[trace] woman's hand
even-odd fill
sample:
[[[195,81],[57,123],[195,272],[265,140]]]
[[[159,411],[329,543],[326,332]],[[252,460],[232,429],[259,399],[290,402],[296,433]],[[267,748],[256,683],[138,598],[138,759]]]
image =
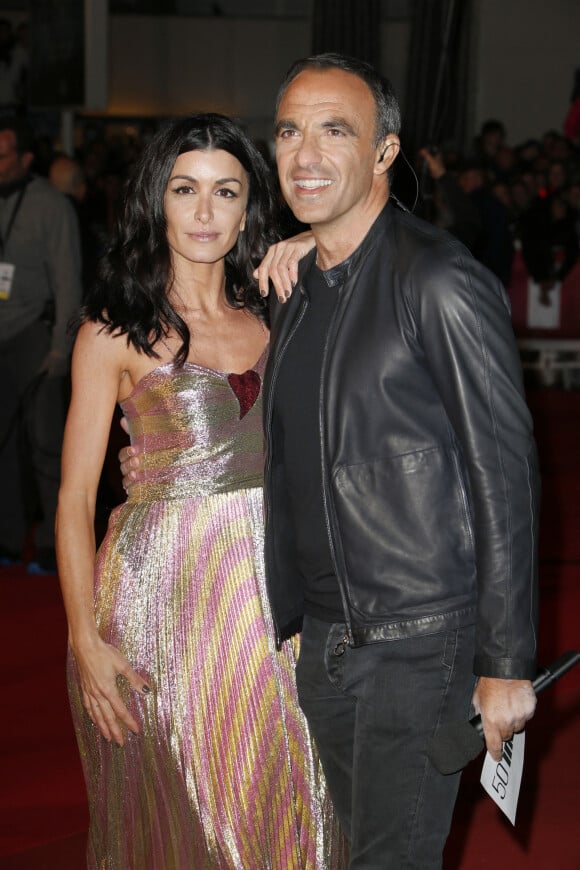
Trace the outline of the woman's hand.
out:
[[[298,262],[315,246],[314,237],[310,231],[306,231],[300,234],[272,245],[268,250],[262,261],[253,274],[258,281],[260,293],[263,297],[267,297],[269,293],[269,280],[273,285],[279,301],[283,303],[288,300],[298,279]]]
[[[132,689],[145,697],[151,692],[150,686],[132,667],[125,657],[114,647],[98,638],[73,648],[78,668],[84,706],[92,722],[96,724],[104,738],[108,741],[114,740],[119,746],[123,746],[125,741],[123,726],[135,734],[140,732],[139,724],[131,714],[122,699],[118,689],[117,681],[120,676],[127,680]]]

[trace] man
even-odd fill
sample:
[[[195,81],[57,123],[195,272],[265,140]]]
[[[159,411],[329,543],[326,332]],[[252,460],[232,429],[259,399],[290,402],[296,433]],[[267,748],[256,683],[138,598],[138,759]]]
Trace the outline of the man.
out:
[[[471,699],[482,716],[488,750],[499,760],[502,744],[533,715],[536,635],[537,464],[530,417],[524,401],[520,368],[506,298],[500,283],[452,237],[395,208],[389,201],[389,172],[399,151],[399,109],[392,93],[368,65],[336,55],[323,55],[294,64],[279,91],[276,125],[276,160],[283,195],[298,220],[311,226],[317,248],[300,263],[298,284],[287,305],[274,311],[270,358],[264,388],[266,438],[267,574],[278,640],[302,630],[297,679],[301,702],[317,742],[330,790],[351,846],[351,868],[439,868],[458,787],[458,775],[441,776],[426,757],[428,742],[445,723],[468,718]]]
[[[85,295],[95,278],[99,260],[106,246],[106,235],[91,217],[87,204],[87,185],[83,167],[79,161],[65,154],[57,154],[50,164],[48,177],[51,184],[58,190],[65,195],[73,207],[78,221],[81,245],[82,273],[82,288]]]
[[[58,190],[76,203],[82,203],[86,195],[86,183],[83,170],[81,164],[73,158],[65,154],[57,154],[53,159],[50,165],[48,178],[51,184]]]
[[[54,547],[54,520],[60,474],[60,453],[64,421],[65,379],[68,370],[71,341],[66,327],[81,298],[81,264],[78,225],[72,206],[47,180],[32,174],[33,152],[32,130],[22,118],[1,117],[0,122],[0,334],[0,364],[3,375],[0,391],[0,476],[3,486],[3,496],[0,506],[0,563],[20,562],[31,519],[27,508],[31,500],[39,504],[39,521],[35,531],[35,549],[28,569],[33,572],[47,572],[56,570]]]
[[[482,166],[473,162],[464,162],[456,172],[448,172],[440,152],[433,153],[426,149],[420,149],[419,156],[424,160],[435,186],[436,201],[439,207],[434,223],[445,227],[465,244],[475,257],[489,269],[508,287],[510,282],[514,248],[507,207],[492,191]]]
[[[499,759],[503,741],[525,725],[536,707],[530,680],[535,674],[537,483],[536,454],[506,298],[500,283],[452,237],[390,205],[389,172],[399,151],[399,108],[389,86],[366,64],[336,55],[323,55],[294,64],[282,85],[277,104],[276,159],[283,195],[298,220],[311,226],[317,248],[301,262],[297,285],[288,303],[273,310],[270,359],[264,385],[266,440],[266,558],[270,598],[279,641],[302,630],[297,676],[300,699],[317,743],[331,793],[350,845],[352,869],[440,868],[460,776],[442,776],[429,762],[426,748],[441,726],[468,718],[471,701],[482,716],[488,748]],[[264,292],[267,274],[276,276],[279,296],[294,267],[274,249],[259,272]],[[130,482],[139,463],[132,448],[124,452],[123,470]]]

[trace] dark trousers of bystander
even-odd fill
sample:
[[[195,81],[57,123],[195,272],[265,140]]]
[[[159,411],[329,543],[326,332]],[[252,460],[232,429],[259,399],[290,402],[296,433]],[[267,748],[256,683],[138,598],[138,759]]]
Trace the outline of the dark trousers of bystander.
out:
[[[0,384],[0,479],[2,483],[2,497],[0,501],[0,547],[2,551],[21,557],[26,536],[32,522],[36,522],[35,542],[37,550],[54,550],[54,524],[60,478],[60,465],[66,401],[64,378],[52,378],[38,374],[50,348],[50,331],[45,323],[37,321],[8,342],[0,343],[0,369],[2,373]]]
[[[306,616],[304,622],[296,674],[300,702],[315,738],[333,801],[351,847],[350,870],[434,870],[441,867],[443,849],[450,826],[461,775],[443,776],[432,766],[426,755],[428,741],[443,724],[468,718],[475,681],[473,675],[474,627],[350,648],[344,643],[345,625],[328,623]]]

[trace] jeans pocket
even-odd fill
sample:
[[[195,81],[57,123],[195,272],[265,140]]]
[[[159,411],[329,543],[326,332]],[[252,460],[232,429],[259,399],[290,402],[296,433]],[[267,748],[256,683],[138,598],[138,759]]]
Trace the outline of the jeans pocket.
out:
[[[445,668],[452,672],[455,660],[457,645],[457,630],[451,630],[446,632],[445,643],[443,651],[442,664]]]

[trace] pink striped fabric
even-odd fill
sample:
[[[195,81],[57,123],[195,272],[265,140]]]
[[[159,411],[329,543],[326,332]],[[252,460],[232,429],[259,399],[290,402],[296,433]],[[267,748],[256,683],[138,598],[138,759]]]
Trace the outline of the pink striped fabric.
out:
[[[68,657],[69,692],[90,802],[88,867],[94,870],[217,870],[233,868],[288,870],[346,867],[345,848],[330,805],[322,772],[297,700],[294,679],[296,643],[276,652],[267,602],[263,563],[262,444],[260,399],[240,420],[240,405],[225,374],[187,363],[180,372],[163,365],[142,380],[122,407],[130,422],[132,440],[146,452],[143,477],[131,490],[127,502],[113,511],[107,533],[96,559],[95,604],[100,634],[119,648],[155,689],[149,697],[140,697],[122,684],[121,692],[144,728],[139,736],[129,734],[124,749],[103,740],[84,712],[73,656]],[[255,368],[261,376],[265,355]]]

